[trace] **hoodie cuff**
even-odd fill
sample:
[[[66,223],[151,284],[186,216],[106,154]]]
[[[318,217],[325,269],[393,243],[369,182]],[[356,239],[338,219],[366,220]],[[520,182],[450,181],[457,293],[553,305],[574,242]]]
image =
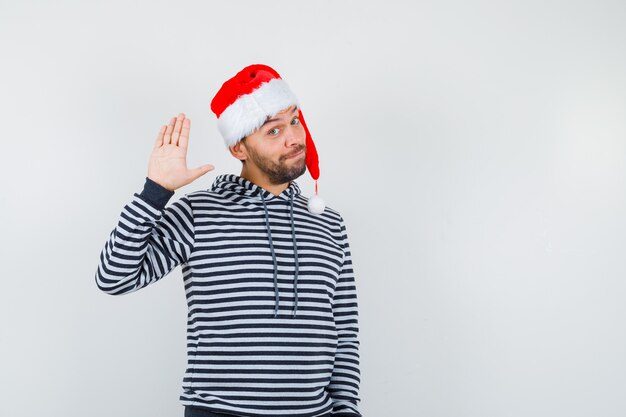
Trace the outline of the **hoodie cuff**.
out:
[[[138,196],[151,205],[155,208],[161,210],[164,208],[168,201],[174,194],[175,192],[169,190],[152,180],[146,177],[146,179],[143,190]]]

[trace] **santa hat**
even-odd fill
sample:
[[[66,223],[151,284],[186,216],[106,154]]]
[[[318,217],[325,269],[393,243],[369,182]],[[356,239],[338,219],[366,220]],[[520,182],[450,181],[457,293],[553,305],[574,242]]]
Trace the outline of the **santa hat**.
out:
[[[275,70],[264,64],[254,64],[246,67],[224,83],[211,102],[211,109],[216,115],[218,119],[217,123],[218,129],[223,137],[227,148],[235,144],[262,126],[268,117],[273,117],[279,112],[293,105],[298,107],[299,119],[306,133],[306,165],[310,174],[315,181],[315,195],[308,200],[308,209],[311,213],[320,214],[324,211],[325,204],[322,198],[318,196],[319,161],[315,145],[305,122],[298,99],[286,83]]]

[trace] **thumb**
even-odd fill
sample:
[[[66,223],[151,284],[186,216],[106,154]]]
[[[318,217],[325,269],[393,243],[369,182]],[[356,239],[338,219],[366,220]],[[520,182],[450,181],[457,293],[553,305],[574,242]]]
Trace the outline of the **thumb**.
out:
[[[190,170],[190,175],[191,173],[192,180],[194,180],[207,173],[215,168],[212,164],[207,164],[200,167]]]

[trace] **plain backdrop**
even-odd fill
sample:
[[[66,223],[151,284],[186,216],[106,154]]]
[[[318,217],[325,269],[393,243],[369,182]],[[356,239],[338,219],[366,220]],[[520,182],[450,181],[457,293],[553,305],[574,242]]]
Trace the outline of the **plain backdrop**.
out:
[[[160,126],[181,111],[192,120],[188,163],[193,168],[210,162],[216,169],[176,192],[169,204],[187,192],[209,188],[218,173],[240,173],[241,164],[226,151],[209,103],[221,84],[246,65],[260,62],[274,67],[297,94],[320,156],[319,194],[345,218],[351,244],[359,300],[361,337],[361,409],[364,417],[403,416],[453,417],[626,416],[626,280],[626,4],[622,1],[327,1],[116,1],[88,2],[0,0],[1,236],[2,286],[0,293],[0,416],[183,416],[179,396],[186,362],[185,329],[187,311],[180,269],[136,293],[115,297],[98,291],[94,277],[101,251],[124,205],[142,188],[153,142]],[[314,183],[307,172],[297,180],[305,196],[313,195]]]

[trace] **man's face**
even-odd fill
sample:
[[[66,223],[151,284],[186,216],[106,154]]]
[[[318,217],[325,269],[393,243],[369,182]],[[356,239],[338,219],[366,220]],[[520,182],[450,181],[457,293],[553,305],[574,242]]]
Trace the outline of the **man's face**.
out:
[[[306,170],[305,158],[306,154],[306,133],[299,120],[297,107],[295,106],[283,110],[250,135],[242,142],[248,157],[245,163],[254,165],[261,171],[266,174],[270,182],[276,185],[286,183],[302,175]]]

